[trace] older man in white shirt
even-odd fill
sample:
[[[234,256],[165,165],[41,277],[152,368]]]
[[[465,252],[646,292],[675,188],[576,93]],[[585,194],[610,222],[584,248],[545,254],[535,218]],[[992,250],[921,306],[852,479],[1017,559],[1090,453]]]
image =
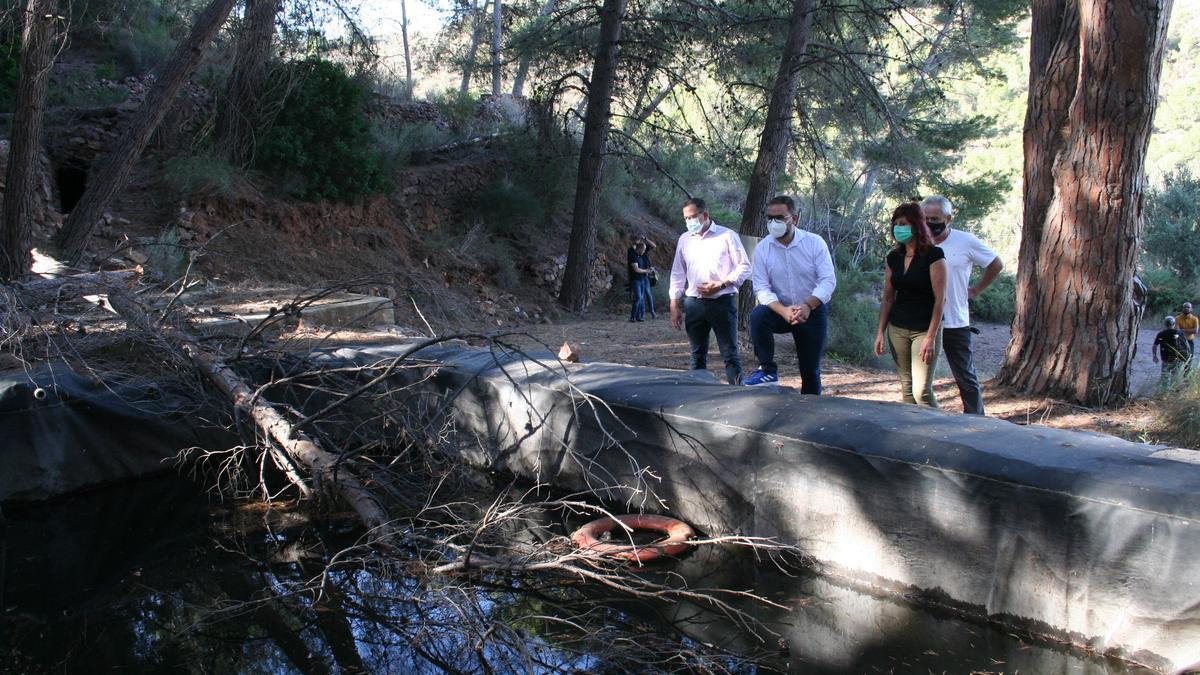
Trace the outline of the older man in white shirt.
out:
[[[727,382],[740,385],[742,372],[737,343],[737,289],[750,275],[750,263],[737,233],[712,222],[703,199],[691,198],[684,204],[683,211],[687,231],[679,238],[672,267],[670,289],[672,326],[677,330],[685,325],[691,349],[691,368],[698,370],[706,369],[710,333],[715,333],[719,350],[724,360]]]
[[[1003,269],[1003,263],[995,252],[975,236],[965,231],[951,228],[954,212],[951,202],[942,195],[932,195],[922,200],[922,209],[935,243],[944,252],[946,267],[946,282],[942,336],[943,349],[959,390],[964,413],[981,415],[985,412],[981,385],[973,363],[972,336],[978,330],[970,327],[969,302],[985,290],[997,277]],[[975,286],[970,285],[971,270],[976,266],[984,268],[984,273]]]
[[[801,378],[801,393],[820,396],[822,390],[820,365],[826,342],[828,322],[826,307],[836,286],[835,268],[827,245],[820,236],[798,229],[795,203],[790,197],[780,196],[769,201],[766,214],[769,236],[760,241],[755,250],[752,268],[753,287],[759,304],[751,314],[749,324],[751,338],[760,367],[745,383],[750,386],[778,385],[778,368],[775,358],[775,334],[790,333],[795,343]]]

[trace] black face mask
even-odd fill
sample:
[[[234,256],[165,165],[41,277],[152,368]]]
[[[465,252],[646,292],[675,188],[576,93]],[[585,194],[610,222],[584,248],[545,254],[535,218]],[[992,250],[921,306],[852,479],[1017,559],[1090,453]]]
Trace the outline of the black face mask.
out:
[[[942,222],[938,223],[928,222],[928,226],[931,232],[934,237],[940,236],[946,229],[948,223]]]

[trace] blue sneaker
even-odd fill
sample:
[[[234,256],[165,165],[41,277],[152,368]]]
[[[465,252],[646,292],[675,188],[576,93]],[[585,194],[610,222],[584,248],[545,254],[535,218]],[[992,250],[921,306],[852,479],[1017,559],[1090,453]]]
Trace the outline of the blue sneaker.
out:
[[[779,379],[776,374],[768,374],[761,370],[758,370],[742,383],[746,386],[755,386],[778,385]]]

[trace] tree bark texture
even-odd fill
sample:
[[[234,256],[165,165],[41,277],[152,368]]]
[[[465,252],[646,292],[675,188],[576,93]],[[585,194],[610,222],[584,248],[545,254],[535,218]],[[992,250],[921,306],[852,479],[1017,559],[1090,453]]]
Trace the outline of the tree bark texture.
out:
[[[460,85],[460,93],[465,94],[469,91],[471,78],[473,73],[477,53],[480,40],[481,26],[482,21],[481,16],[486,10],[487,4],[486,0],[481,8],[477,0],[473,3],[473,10],[471,16],[471,35],[469,45],[464,59],[462,79]]]
[[[246,0],[244,24],[238,36],[235,57],[226,95],[226,103],[220,111],[217,123],[218,143],[232,164],[244,167],[253,162],[256,131],[261,125],[260,102],[266,81],[267,67],[275,32],[275,18],[282,6],[282,0]]]
[[[502,0],[493,0],[493,30],[491,52],[492,96],[499,97],[501,93],[502,76],[501,69],[502,19]]]
[[[751,174],[739,232],[745,235],[760,237],[765,234],[764,212],[768,202],[774,195],[778,175],[786,161],[790,136],[790,124],[803,61],[811,30],[814,0],[794,0],[788,35],[770,97],[766,119],[755,164]],[[739,321],[744,329],[753,305],[754,298],[748,281],[744,284],[739,300]]]
[[[1157,88],[1171,0],[1136,0],[1114,3],[1097,0],[1034,0],[1029,95],[1024,133],[1024,221],[1018,271],[1016,320],[998,381],[1022,391],[1058,397],[1090,405],[1105,405],[1129,396],[1129,366],[1135,353],[1139,315],[1133,299],[1135,267],[1141,232],[1144,161],[1157,99]]]
[[[526,49],[518,61],[518,68],[514,80],[511,92],[514,97],[519,97],[524,95],[524,89],[533,56],[532,50]],[[546,0],[546,1],[539,13],[538,18],[540,20],[553,12],[556,5],[556,0]]]
[[[32,265],[32,225],[38,177],[38,165],[42,144],[42,131],[49,79],[58,45],[58,27],[57,0],[25,0],[22,15],[22,44],[5,188],[0,225],[0,280],[15,280],[27,275]]]
[[[600,12],[601,18],[600,36],[593,69],[588,88],[588,99],[583,140],[581,146],[580,159],[568,255],[558,302],[570,311],[582,311],[588,305],[590,280],[595,257],[597,231],[596,220],[601,193],[605,153],[610,128],[612,99],[618,63],[618,44],[627,0],[605,0]]]
[[[187,38],[178,45],[165,67],[161,70],[141,109],[111,153],[98,163],[91,173],[88,187],[64,224],[57,241],[67,263],[76,265],[84,254],[93,229],[116,194],[124,185],[155,130],[169,110],[177,94],[195,70],[208,46],[230,13],[236,0],[213,0],[198,16]]]

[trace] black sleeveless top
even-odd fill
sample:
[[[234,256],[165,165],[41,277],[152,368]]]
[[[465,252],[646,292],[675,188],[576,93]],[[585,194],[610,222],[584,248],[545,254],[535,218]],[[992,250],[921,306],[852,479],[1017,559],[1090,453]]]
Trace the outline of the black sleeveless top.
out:
[[[886,261],[892,272],[892,284],[897,293],[888,318],[888,322],[900,328],[919,331],[928,329],[930,323],[935,302],[930,273],[931,264],[946,258],[941,248],[935,246],[930,248],[925,254],[917,253],[906,272],[904,271],[905,249],[893,249],[887,256]]]

